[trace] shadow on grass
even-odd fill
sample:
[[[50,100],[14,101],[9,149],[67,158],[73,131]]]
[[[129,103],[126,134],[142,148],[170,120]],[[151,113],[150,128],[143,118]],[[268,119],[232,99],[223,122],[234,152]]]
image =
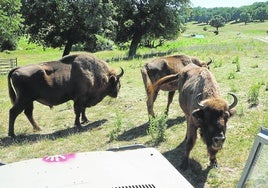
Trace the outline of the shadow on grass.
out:
[[[18,135],[14,138],[9,137],[5,137],[0,139],[0,146],[7,147],[13,144],[22,144],[26,142],[35,142],[46,139],[55,140],[59,138],[67,137],[71,135],[79,133],[86,132],[93,129],[98,127],[105,123],[107,121],[106,119],[102,119],[91,123],[89,123],[86,125],[82,126],[82,128],[72,127],[62,130],[57,131],[52,133],[44,134],[38,134],[22,135]]]
[[[119,134],[118,141],[129,141],[134,139],[138,137],[142,137],[147,135],[147,131],[149,124],[149,122],[147,122],[137,127],[135,127],[126,131],[120,135]],[[185,121],[185,117],[178,117],[174,119],[168,119],[167,122],[167,128],[169,128],[175,125],[175,124],[179,124]]]
[[[181,144],[172,150],[168,151],[162,154],[185,178],[196,188],[201,188],[205,187],[205,185],[209,171],[210,171],[211,167],[208,166],[206,169],[202,169],[202,167],[200,163],[195,160],[190,158],[189,161],[189,165],[188,169],[184,171],[180,169],[180,166],[185,152],[185,148],[186,143],[185,139]]]

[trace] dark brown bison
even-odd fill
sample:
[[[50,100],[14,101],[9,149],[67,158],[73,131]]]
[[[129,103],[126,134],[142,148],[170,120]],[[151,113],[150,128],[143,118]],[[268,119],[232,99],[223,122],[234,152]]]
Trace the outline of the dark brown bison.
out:
[[[79,55],[72,55],[66,56],[57,61],[48,62],[20,67],[15,68],[10,71],[8,75],[8,85],[10,98],[13,105],[9,112],[9,128],[8,135],[14,138],[14,125],[16,117],[23,111],[35,130],[40,130],[40,127],[36,123],[32,116],[33,108],[33,101],[37,101],[50,107],[61,104],[72,99],[74,102],[75,121],[74,123],[77,127],[81,127],[80,119],[80,115],[82,115],[81,120],[84,122],[88,121],[85,112],[86,107],[94,106],[102,100],[106,96],[117,97],[120,87],[120,77],[125,73],[121,67],[121,73],[117,74],[114,70],[108,67],[107,63],[92,56],[87,54],[81,54]]]
[[[237,98],[234,94],[230,94],[234,100],[232,104],[230,105],[224,100],[220,97],[218,85],[214,77],[210,71],[206,68],[197,66],[191,63],[184,68],[181,73],[173,76],[174,80],[178,75],[179,83],[179,100],[180,106],[185,114],[187,123],[186,144],[186,150],[184,158],[181,165],[182,170],[188,168],[188,161],[190,153],[195,144],[197,137],[197,130],[199,127],[201,137],[204,142],[207,146],[207,150],[209,155],[210,163],[213,167],[217,167],[217,161],[216,156],[217,152],[221,149],[225,140],[226,125],[228,120],[234,113],[234,108],[237,104]],[[170,76],[162,79],[163,82],[166,79],[170,81],[172,80],[172,76]]]
[[[147,105],[148,115],[154,117],[154,113],[153,109],[154,101],[156,100],[159,90],[169,91],[168,98],[168,100],[166,110],[166,114],[168,114],[169,108],[170,105],[173,99],[175,92],[178,88],[178,81],[176,80],[172,82],[166,83],[158,82],[158,84],[156,84],[158,80],[168,75],[174,74],[177,73],[184,67],[190,63],[193,63],[199,66],[206,67],[213,61],[211,60],[208,62],[203,62],[199,60],[200,59],[194,57],[190,57],[186,55],[172,55],[174,56],[169,56],[157,58],[152,61],[147,63],[142,67],[141,72],[146,92],[147,96]]]

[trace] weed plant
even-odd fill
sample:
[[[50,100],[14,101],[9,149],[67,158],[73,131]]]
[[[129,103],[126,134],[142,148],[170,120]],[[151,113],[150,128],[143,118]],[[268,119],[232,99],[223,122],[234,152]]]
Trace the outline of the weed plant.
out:
[[[147,133],[149,135],[150,135],[153,145],[157,145],[162,142],[166,140],[166,135],[167,123],[166,125],[167,119],[167,115],[165,114],[161,114],[161,115],[154,117],[150,117],[149,120],[149,127]]]
[[[236,56],[233,62],[236,66],[236,72],[240,72],[241,66],[240,68],[239,58],[240,57]]]
[[[118,137],[120,133],[122,130],[122,118],[118,110],[116,110],[116,117],[114,125],[114,128],[110,131],[109,136],[110,140],[109,140],[110,142],[118,140]]]
[[[257,84],[252,85],[248,93],[248,102],[251,107],[254,106],[258,105],[259,101],[259,90],[260,92],[261,83],[257,83]]]

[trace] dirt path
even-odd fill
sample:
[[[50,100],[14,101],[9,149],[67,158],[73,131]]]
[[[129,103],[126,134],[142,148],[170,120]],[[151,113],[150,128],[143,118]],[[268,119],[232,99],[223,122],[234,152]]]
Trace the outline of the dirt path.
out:
[[[255,38],[266,43],[268,43],[268,36],[264,36],[266,37],[257,37]]]

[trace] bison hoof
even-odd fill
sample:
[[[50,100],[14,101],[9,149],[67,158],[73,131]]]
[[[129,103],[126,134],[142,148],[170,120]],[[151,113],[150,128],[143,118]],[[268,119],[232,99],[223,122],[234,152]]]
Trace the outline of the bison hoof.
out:
[[[40,127],[35,127],[34,130],[34,132],[38,132],[42,130]]]
[[[218,169],[218,165],[217,162],[213,162],[215,163],[211,163],[210,166],[215,169]]]
[[[82,120],[81,124],[85,124],[89,122],[89,120],[87,119],[83,119],[85,120]]]

